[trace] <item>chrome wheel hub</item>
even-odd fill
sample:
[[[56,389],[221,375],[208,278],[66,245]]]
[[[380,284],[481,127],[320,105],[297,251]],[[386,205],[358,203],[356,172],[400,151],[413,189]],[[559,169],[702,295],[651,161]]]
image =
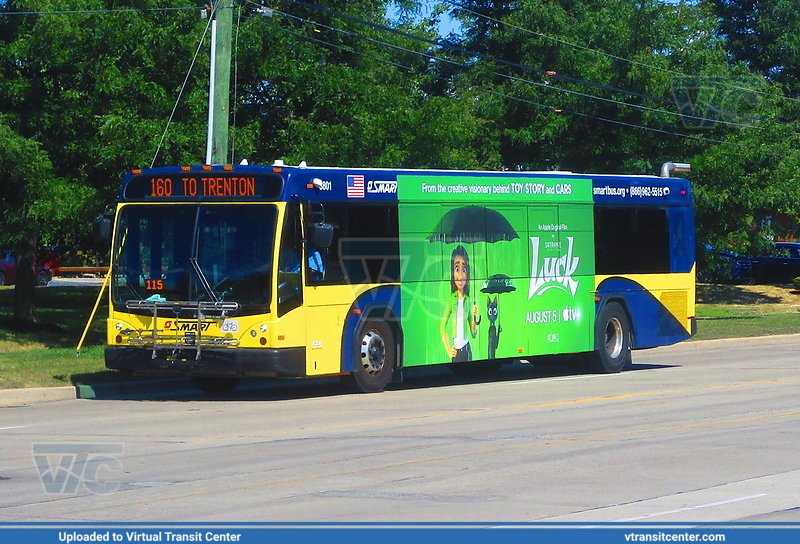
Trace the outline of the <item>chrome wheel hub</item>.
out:
[[[605,346],[606,352],[611,359],[615,359],[619,357],[622,352],[624,342],[622,328],[620,321],[616,317],[612,317],[609,321],[606,327],[605,338]]]
[[[361,348],[360,353],[362,366],[367,373],[371,375],[377,374],[384,367],[386,356],[386,350],[383,338],[374,330],[368,330],[364,335],[361,342]]]

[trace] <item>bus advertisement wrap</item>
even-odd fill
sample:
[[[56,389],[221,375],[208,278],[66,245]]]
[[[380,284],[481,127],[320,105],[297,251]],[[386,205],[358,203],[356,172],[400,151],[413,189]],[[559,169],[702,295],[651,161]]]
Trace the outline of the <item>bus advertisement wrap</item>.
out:
[[[507,178],[474,178],[438,176],[398,176],[401,253],[404,259],[402,298],[406,352],[405,366],[515,357],[558,352],[579,352],[593,349],[594,304],[591,181],[571,179],[516,180]],[[448,204],[441,203],[442,195],[447,195]]]

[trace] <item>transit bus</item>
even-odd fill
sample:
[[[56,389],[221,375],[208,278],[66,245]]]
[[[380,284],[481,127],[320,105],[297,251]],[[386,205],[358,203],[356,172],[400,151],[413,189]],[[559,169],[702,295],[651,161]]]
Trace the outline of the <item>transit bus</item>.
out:
[[[695,242],[691,183],[668,174],[676,168],[665,165],[661,176],[575,174],[567,172],[535,172],[330,168],[284,165],[281,160],[272,165],[206,165],[133,170],[124,176],[114,214],[105,366],[140,374],[189,376],[205,392],[230,392],[243,378],[341,376],[361,392],[376,392],[401,379],[405,368],[447,363],[454,371],[495,370],[505,363],[557,354],[575,354],[594,372],[615,373],[631,364],[631,351],[676,343],[689,338],[695,331]],[[105,217],[105,229],[111,232],[111,218]]]

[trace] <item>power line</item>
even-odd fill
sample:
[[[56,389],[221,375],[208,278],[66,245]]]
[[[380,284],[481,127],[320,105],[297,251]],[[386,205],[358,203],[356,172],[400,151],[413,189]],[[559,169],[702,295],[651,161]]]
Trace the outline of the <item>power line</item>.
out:
[[[500,63],[581,84],[593,86],[667,104],[674,105],[673,101],[575,78],[570,78],[553,71],[543,70],[469,51],[438,40],[431,40],[385,26],[355,18],[329,9],[307,4],[296,0],[294,3],[323,11],[377,28],[393,32],[428,43]],[[553,89],[565,93],[621,105],[646,111],[678,116],[684,119],[705,121],[705,118],[647,107],[553,86],[494,72],[497,76],[528,83],[532,85]],[[448,0],[448,3],[474,15],[524,31],[540,37],[556,41],[569,46],[607,56],[616,59],[680,75],[684,74],[620,57],[551,37],[472,11],[460,4]],[[8,12],[9,15],[42,14],[102,14],[131,12],[196,10],[196,7],[180,7],[176,8],[116,9],[102,10],[82,10],[38,12]],[[742,128],[761,128],[753,126],[715,119],[715,123]],[[463,67],[470,68],[466,65],[435,57],[439,62],[448,62]],[[722,111],[717,113],[736,115],[729,112]],[[351,33],[354,37],[369,38]],[[249,0],[245,0],[249,3],[263,7]],[[288,14],[282,13],[286,16],[302,19]],[[393,46],[382,41],[385,45]],[[739,87],[732,88],[747,90]]]
[[[469,13],[476,17],[486,19],[521,31],[532,35],[580,50],[597,54],[615,60],[681,77],[697,77],[673,70],[616,55],[599,50],[577,44],[558,38],[547,35],[509,22],[500,20],[493,17],[476,12],[459,3],[452,0],[442,0],[450,5]],[[722,84],[722,86],[732,89],[745,91],[774,98],[783,99],[800,102],[800,99],[778,95],[735,85]]]
[[[145,8],[137,9],[133,8],[117,9],[93,10],[69,10],[47,11],[6,12],[0,11],[0,15],[59,15],[82,14],[109,14],[131,12],[157,12],[189,10],[194,11],[204,9],[196,7],[167,7],[163,8]]]
[[[747,147],[743,144],[689,135],[625,122],[596,116],[568,109],[557,109],[551,106],[526,99],[510,95],[475,85],[473,89],[503,98],[518,101],[554,112],[568,114],[628,127],[677,137],[696,141],[740,147]],[[329,42],[272,24],[267,23],[271,28],[318,43],[400,68],[415,72],[421,75],[427,75],[410,67],[349,48]],[[347,31],[343,31],[310,20],[273,10],[277,13],[322,27],[354,36],[358,35]],[[435,59],[436,57],[429,54],[417,52],[389,44],[384,44],[392,47],[415,53]],[[432,77],[445,81],[451,81],[441,76]],[[374,39],[364,38],[370,41],[378,43],[383,43]],[[661,113],[672,114],[672,112],[665,112],[661,110],[653,110]],[[495,74],[500,76],[504,74]]]
[[[688,120],[706,122],[707,118],[652,108],[611,99],[554,86],[547,83],[541,83],[497,72],[489,72],[493,75],[511,80],[529,84],[547,89],[624,106],[660,114],[678,117],[684,120]],[[272,11],[293,19],[347,35],[358,38],[377,44],[450,64],[463,68],[470,69],[475,66],[456,62],[448,59],[444,59],[431,54],[412,50],[371,38],[352,32],[323,24],[301,17],[276,10]],[[754,128],[762,131],[763,128],[752,125],[716,120],[714,122],[739,128]],[[321,43],[330,43],[312,38],[308,38]],[[253,2],[249,3],[257,5]]]
[[[529,71],[550,77],[557,78],[574,83],[602,89],[611,92],[625,94],[635,97],[671,105],[675,104],[674,100],[660,98],[629,90],[620,89],[615,87],[563,75],[555,71],[538,68],[510,61],[462,48],[442,40],[433,40],[415,35],[407,32],[355,17],[327,8],[306,3],[299,0],[288,0],[295,4],[326,13],[380,30],[384,30],[405,37],[423,42],[433,46],[454,51],[484,60],[497,63],[525,71]],[[718,112],[733,116],[737,115],[731,112]],[[622,104],[628,103],[618,102]]]
[[[295,4],[321,11],[378,29],[387,31],[431,45],[521,69],[581,84],[673,105],[673,101],[566,76],[550,71],[520,64],[464,49],[440,40],[431,40],[389,27],[354,17],[329,9],[294,0]],[[476,86],[480,91],[551,110],[629,127],[676,136],[683,138],[721,144],[740,145],[735,143],[694,136],[603,118],[572,110],[557,109],[547,105]],[[638,105],[558,87],[496,72],[490,72],[496,76],[557,91],[661,114],[678,116],[684,119],[706,120],[702,118]],[[162,12],[207,9],[194,7],[164,8],[38,11],[0,13],[4,15],[113,14],[132,12]],[[468,69],[474,66],[446,59],[427,53],[412,50],[377,40],[355,33],[320,24],[313,21],[275,10],[285,16],[320,26],[380,45],[393,48]],[[476,13],[454,2],[449,3],[476,15],[567,45],[625,61],[683,76],[679,73],[574,44]],[[302,38],[344,50],[423,75],[424,73],[404,65],[382,59],[277,26],[269,25]],[[207,25],[178,96],[153,159],[154,163],[160,150],[198,55],[208,29]],[[716,123],[742,128],[762,128],[753,126],[717,120]],[[446,78],[435,76],[438,80],[451,81]],[[264,7],[250,0],[245,0],[251,4]]]
[[[184,91],[188,83],[188,81],[209,29],[212,21],[212,17],[209,17],[191,63],[188,69],[185,77],[180,89],[171,113],[166,124],[164,131],[156,150],[150,167],[153,167],[167,134],[170,125],[175,114]],[[215,4],[219,4],[219,0]]]

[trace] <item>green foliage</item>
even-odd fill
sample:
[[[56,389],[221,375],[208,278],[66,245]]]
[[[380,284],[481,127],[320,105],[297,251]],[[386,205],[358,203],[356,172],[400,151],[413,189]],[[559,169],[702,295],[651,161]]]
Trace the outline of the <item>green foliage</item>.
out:
[[[0,195],[0,246],[10,246],[19,239],[19,235],[29,223],[44,220],[44,214],[39,205],[43,196],[49,189],[50,183],[54,181],[51,165],[47,154],[37,142],[20,136],[4,123],[0,116],[0,186],[4,187]]]
[[[279,1],[271,18],[252,3],[235,4],[230,162],[270,163],[275,159],[321,165],[556,170],[653,174],[667,160],[693,162],[699,238],[722,249],[756,252],[779,233],[775,219],[778,214],[796,215],[800,204],[797,151],[799,14],[790,1],[711,0],[673,4],[655,0],[467,0],[455,6],[443,3],[424,17],[418,0],[397,1],[397,20],[386,19],[387,0],[326,0],[312,4]],[[2,235],[10,243],[21,222],[36,220],[44,243],[88,240],[92,218],[115,198],[120,177],[130,168],[201,162],[205,152],[208,70],[208,21],[200,18],[197,3],[187,0],[9,0],[0,4],[0,138],[13,144],[0,152],[1,177],[20,191],[7,191],[0,202],[4,211]],[[449,8],[463,25],[462,31],[441,40],[434,28]]]
[[[764,75],[768,80],[784,85],[788,95],[796,98],[800,97],[800,20],[797,3],[793,0],[708,0],[719,20],[718,34],[725,40],[725,46],[732,60],[744,62],[753,72]]]
[[[124,170],[150,164],[183,79],[205,28],[196,11],[148,11],[144,8],[191,6],[191,2],[83,0],[79,1],[19,0],[6,2],[5,11],[40,11],[40,15],[8,16],[3,19],[0,35],[0,56],[6,60],[0,66],[0,112],[6,112],[9,124],[23,137],[36,139],[47,152],[55,170],[76,191],[54,190],[50,196],[67,196],[79,206],[90,205],[93,210],[81,214],[82,227],[76,232],[77,224],[63,225],[72,234],[87,237],[91,223],[85,221],[115,197],[117,184]],[[176,113],[177,122],[172,129],[159,158],[169,163],[185,161],[197,156],[205,136],[204,122],[194,114],[203,109],[207,97],[203,77],[187,89]],[[104,14],[90,12],[104,9],[121,10]]]

